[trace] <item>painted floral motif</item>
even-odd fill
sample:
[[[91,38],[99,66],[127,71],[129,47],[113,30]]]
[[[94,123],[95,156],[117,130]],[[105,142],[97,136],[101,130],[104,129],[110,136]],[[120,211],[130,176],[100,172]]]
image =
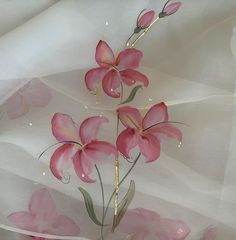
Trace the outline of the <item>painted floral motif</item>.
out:
[[[167,1],[163,8],[161,13],[159,13],[159,18],[163,18],[164,17],[169,16],[177,12],[180,7],[181,7],[182,3],[178,1],[172,2],[174,1],[168,0],[170,1]]]
[[[188,225],[182,221],[178,220],[174,220],[165,218],[161,218],[160,215],[155,212],[142,208],[137,208],[128,211],[120,224],[120,229],[126,233],[132,235],[131,239],[134,240],[184,240],[188,236],[191,231]]]
[[[89,91],[96,92],[99,84],[102,83],[102,87],[105,93],[109,96],[115,98],[119,98],[121,93],[120,91],[121,85],[123,83],[129,86],[133,85],[137,82],[141,82],[146,88],[149,83],[148,79],[145,75],[141,73],[136,70],[138,68],[143,55],[142,52],[134,48],[126,49],[120,52],[116,59],[113,52],[109,45],[104,41],[99,41],[99,42],[96,48],[96,52],[95,57],[96,61],[99,66],[98,68],[94,68],[88,71],[85,76],[85,82],[87,87]]]
[[[92,173],[94,164],[96,163],[100,164],[108,157],[111,155],[117,156],[117,150],[115,146],[108,142],[102,141],[98,141],[96,138],[101,124],[108,122],[108,118],[101,116],[90,117],[83,121],[80,127],[75,123],[69,115],[64,114],[60,113],[56,113],[53,117],[51,122],[52,128],[52,132],[55,138],[60,142],[66,142],[57,149],[54,153],[51,158],[50,164],[50,168],[53,174],[57,179],[61,180],[63,179],[64,171],[68,170],[71,166],[73,164],[76,173],[81,180],[88,183],[92,183],[96,181],[91,178],[90,175]]]
[[[60,214],[57,210],[54,202],[50,194],[46,188],[43,188],[33,193],[28,205],[28,211],[21,211],[13,213],[8,216],[9,221],[21,229],[39,233],[49,234],[63,236],[78,236],[80,232],[80,228],[73,220],[66,216]],[[37,240],[44,240],[44,238],[38,237],[32,237],[32,239]]]
[[[37,107],[45,107],[49,102],[51,98],[51,92],[45,84],[38,80],[32,80],[23,87],[20,89],[9,98],[6,102],[6,108],[7,114],[10,119],[14,119],[24,115],[25,114],[29,111],[30,106]]]
[[[116,147],[110,143],[105,141],[97,141],[97,134],[101,125],[109,121],[106,117],[90,117],[83,121],[80,127],[75,123],[69,115],[58,113],[54,115],[51,122],[53,135],[61,146],[56,149],[51,158],[50,163],[50,168],[53,174],[58,180],[66,180],[66,171],[73,165],[76,173],[81,180],[88,183],[96,182],[91,176],[95,166],[101,190],[102,210],[101,216],[97,216],[92,197],[88,191],[81,187],[77,188],[82,194],[88,215],[93,222],[95,224],[101,228],[99,239],[104,240],[104,228],[110,226],[114,232],[121,222],[121,228],[135,240],[184,240],[190,232],[190,228],[183,222],[160,217],[157,213],[141,208],[134,209],[126,212],[135,195],[135,181],[131,179],[129,188],[123,198],[119,197],[119,187],[126,179],[135,166],[141,155],[144,155],[146,163],[152,162],[158,159],[160,155],[160,143],[163,138],[171,138],[181,142],[182,140],[182,132],[172,124],[175,123],[169,121],[167,106],[162,102],[151,107],[143,118],[138,109],[128,106],[122,106],[117,109],[117,132]],[[126,104],[132,101],[135,97],[138,89],[149,86],[149,79],[142,73],[137,71],[143,56],[142,52],[134,47],[138,42],[158,19],[174,14],[181,6],[181,2],[173,2],[167,1],[160,14],[154,19],[156,11],[150,10],[146,12],[142,11],[137,19],[136,28],[127,41],[125,49],[115,56],[110,46],[104,41],[99,41],[96,47],[95,57],[98,67],[89,70],[85,76],[85,83],[88,90],[96,95],[100,85],[107,96],[114,98],[120,98],[120,105]],[[106,202],[104,187],[101,173],[97,165],[101,163],[111,155],[113,156],[115,177],[114,190]],[[119,177],[119,169],[120,163],[118,157],[120,152],[126,159],[130,158],[130,151],[136,147],[141,151],[121,179]],[[131,86],[138,82],[142,83],[135,86],[131,91],[127,99],[123,101],[123,89],[124,85]],[[108,223],[106,216],[114,197],[114,212],[113,223]],[[123,124],[126,129],[120,132],[119,127],[119,121]],[[135,34],[138,34],[134,40]]]
[[[122,123],[126,128],[125,130],[121,132],[117,139],[117,148],[126,158],[130,158],[130,150],[138,146],[147,163],[154,161],[158,159],[160,155],[160,141],[162,138],[164,136],[175,139],[180,142],[182,141],[182,135],[181,131],[172,125],[168,120],[168,114],[167,107],[163,102],[152,106],[146,114],[144,119],[138,109],[132,107],[126,106],[118,108],[117,111],[119,118]]]

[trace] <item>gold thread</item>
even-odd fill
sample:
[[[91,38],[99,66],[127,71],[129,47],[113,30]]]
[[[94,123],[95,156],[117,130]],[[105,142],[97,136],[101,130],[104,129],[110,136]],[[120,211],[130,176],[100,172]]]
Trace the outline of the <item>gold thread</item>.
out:
[[[115,161],[115,195],[114,199],[115,207],[115,214],[114,212],[115,217],[117,216],[118,212],[118,201],[119,185],[119,161],[117,158]]]
[[[122,115],[124,116],[120,116],[121,121],[124,120],[125,120],[130,123],[132,124],[130,125],[134,124],[133,125],[136,129],[140,129],[140,125],[139,127],[137,123],[136,124],[134,120],[127,115]]]
[[[131,46],[132,49],[137,43],[150,29],[157,20],[159,20],[159,17],[157,17],[149,26],[149,27],[144,30],[133,42],[130,46]]]

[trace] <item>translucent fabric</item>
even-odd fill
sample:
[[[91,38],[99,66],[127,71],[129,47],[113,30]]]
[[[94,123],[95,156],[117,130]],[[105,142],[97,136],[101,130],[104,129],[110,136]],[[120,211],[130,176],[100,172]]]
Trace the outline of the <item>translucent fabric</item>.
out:
[[[49,167],[50,158],[55,148],[48,149],[39,160],[39,155],[49,146],[56,142],[51,131],[51,118],[56,111],[68,114],[79,124],[87,117],[98,115],[106,116],[110,122],[100,128],[99,137],[115,144],[116,134],[116,111],[118,100],[112,100],[101,92],[96,96],[89,93],[85,86],[84,75],[91,68],[96,66],[94,59],[95,48],[100,39],[105,40],[116,53],[123,49],[128,38],[134,29],[137,17],[142,9],[152,9],[157,12],[161,10],[165,2],[153,0],[103,0],[99,1],[85,0],[37,1],[1,1],[0,3],[0,130],[0,235],[2,240],[31,239],[99,239],[99,227],[93,224],[88,216],[78,186],[87,189],[92,196],[97,214],[102,213],[102,199],[98,181],[92,184],[87,184],[81,181],[72,169],[69,170],[70,182],[66,184],[56,179],[52,174]],[[147,164],[141,159],[128,177],[136,182],[136,194],[130,208],[145,208],[156,212],[165,218],[184,221],[192,231],[185,239],[190,240],[201,240],[207,228],[217,226],[216,240],[231,240],[236,238],[236,124],[236,103],[235,94],[236,64],[236,34],[233,30],[236,23],[236,2],[232,0],[182,0],[183,6],[175,15],[160,20],[152,28],[136,45],[144,54],[140,70],[148,76],[151,85],[138,93],[131,105],[137,107],[144,113],[155,103],[163,101],[167,104],[171,120],[186,124],[180,126],[183,133],[183,143],[179,145],[171,141],[163,142],[160,160]],[[51,234],[22,229],[9,221],[9,214],[20,211],[27,211],[29,202],[33,193],[46,188],[49,192],[59,213],[72,219],[80,228],[80,235]],[[30,101],[36,97],[38,86],[33,91],[32,97],[21,97],[22,104],[16,108],[23,113],[13,119],[9,114],[9,100],[19,91],[26,91],[27,84],[35,80],[46,86],[51,95],[46,104],[40,106]],[[106,164],[99,166],[103,179],[106,202],[114,188],[114,162],[109,160]],[[105,229],[105,239],[132,239],[119,228],[113,233]],[[132,165],[124,159],[120,160],[120,175],[123,176]],[[126,180],[119,191],[122,196],[127,190],[130,181]],[[113,209],[112,204],[108,214],[108,219],[112,219]],[[95,171],[92,176],[98,180]]]

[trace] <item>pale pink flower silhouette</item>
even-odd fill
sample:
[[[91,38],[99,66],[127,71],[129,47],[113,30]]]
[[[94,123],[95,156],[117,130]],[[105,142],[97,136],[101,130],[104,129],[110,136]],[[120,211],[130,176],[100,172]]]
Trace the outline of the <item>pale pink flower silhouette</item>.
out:
[[[130,158],[130,150],[138,146],[140,151],[145,158],[147,163],[154,161],[158,159],[160,155],[160,141],[162,138],[164,136],[175,139],[180,142],[182,139],[182,134],[180,130],[172,125],[168,120],[168,113],[166,104],[162,102],[151,107],[143,118],[141,114],[138,109],[131,107],[127,106],[121,107],[117,109],[118,116],[122,123],[126,128],[125,130],[121,132],[117,139],[117,148],[126,158]]]
[[[31,231],[37,233],[41,233],[54,235],[65,236],[78,236],[80,232],[80,228],[73,220],[68,217],[61,214],[57,211],[55,204],[50,194],[46,188],[43,188],[33,193],[28,205],[28,211],[21,211],[10,214],[8,218],[12,223],[21,229]],[[42,240],[45,238],[37,237],[31,237],[35,240]]]
[[[96,116],[88,118],[81,123],[80,127],[75,123],[69,115],[64,114],[60,113],[56,113],[53,117],[51,122],[52,128],[52,132],[55,138],[60,142],[66,142],[55,151],[51,158],[50,164],[50,168],[53,174],[57,179],[62,180],[63,178],[64,171],[70,168],[73,163],[76,173],[82,181],[89,183],[96,182],[90,176],[90,175],[96,162],[99,164],[106,160],[110,155],[114,155],[116,158],[118,154],[116,147],[110,143],[105,141],[98,141],[96,137],[98,133],[100,126],[104,123],[108,122],[107,118],[103,116]]]
[[[141,59],[143,55],[142,52],[134,48],[126,49],[120,52],[116,59],[113,52],[109,45],[104,41],[99,41],[99,42],[96,48],[96,52],[95,57],[96,61],[99,66],[98,68],[94,68],[88,71],[85,76],[85,82],[88,90],[92,92],[96,92],[99,84],[102,83],[103,91],[109,96],[115,98],[120,98],[120,93],[119,89],[122,83],[126,84],[128,86],[134,85],[137,81],[142,83],[146,87],[148,86],[149,82],[147,77],[143,74],[136,70],[139,66]]]
[[[188,225],[182,221],[178,220],[174,220],[165,218],[161,218],[160,215],[155,212],[142,208],[137,208],[128,211],[125,215],[121,222],[119,227],[121,231],[128,234],[132,236],[131,239],[134,240],[184,240],[188,236],[191,231]]]
[[[212,227],[210,227],[205,230],[203,240],[215,240],[217,235],[218,227],[216,226]]]
[[[10,119],[14,119],[24,115],[28,112],[31,106],[36,107],[45,107],[49,102],[51,98],[51,92],[47,86],[39,80],[35,79],[34,79],[21,88],[9,98],[6,102],[6,108],[7,114]]]

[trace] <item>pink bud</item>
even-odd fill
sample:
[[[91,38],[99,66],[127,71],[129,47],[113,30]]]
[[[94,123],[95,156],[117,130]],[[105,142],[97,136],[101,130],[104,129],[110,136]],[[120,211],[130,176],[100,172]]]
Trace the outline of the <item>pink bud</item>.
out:
[[[178,11],[178,10],[182,4],[181,2],[175,2],[173,3],[168,4],[164,7],[163,11],[167,17],[168,16],[171,15]]]
[[[154,18],[155,14],[155,11],[151,10],[147,12],[138,18],[137,25],[138,28],[142,28],[143,29],[149,27],[149,26],[152,22]]]
[[[174,2],[170,3],[171,1],[172,0],[168,0],[164,6],[162,10],[159,14],[159,16],[158,14],[159,18],[161,18],[172,15],[173,14],[178,11],[178,10],[182,4],[181,2]]]

